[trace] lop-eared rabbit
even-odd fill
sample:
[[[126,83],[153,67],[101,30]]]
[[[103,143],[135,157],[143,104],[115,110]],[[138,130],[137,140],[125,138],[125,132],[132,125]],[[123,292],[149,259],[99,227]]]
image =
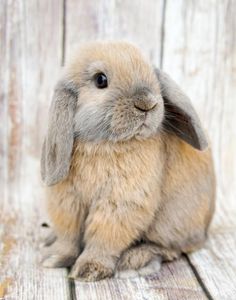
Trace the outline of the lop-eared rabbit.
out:
[[[82,47],[65,70],[61,79],[56,86],[50,109],[48,128],[43,147],[41,163],[42,180],[47,184],[47,208],[54,232],[47,240],[42,262],[45,267],[65,267],[72,266],[70,277],[90,281],[103,279],[123,270],[140,270],[155,260],[162,261],[169,261],[179,257],[183,253],[188,253],[201,247],[206,238],[208,228],[214,211],[215,183],[211,150],[199,119],[189,99],[175,82],[164,72],[152,66],[136,47],[124,42],[93,42]]]

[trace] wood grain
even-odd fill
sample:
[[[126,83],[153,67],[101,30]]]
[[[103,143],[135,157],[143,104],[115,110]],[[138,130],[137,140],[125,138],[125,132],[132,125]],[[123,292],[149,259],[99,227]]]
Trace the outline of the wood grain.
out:
[[[204,248],[196,252],[190,256],[190,260],[198,272],[201,279],[207,288],[213,299],[223,299],[221,300],[235,299],[236,295],[236,261],[235,257],[236,241],[236,232],[235,227],[233,231],[227,231],[224,233],[219,233],[215,235],[211,235]]]
[[[66,3],[66,56],[67,60],[81,43],[96,39],[120,39],[129,41],[134,43],[141,48],[146,55],[151,58],[154,63],[158,66],[160,65],[160,59],[162,32],[163,10],[164,0],[149,0],[148,2],[144,0],[131,1],[127,0],[97,0],[95,6],[93,1],[74,1],[68,0]]]
[[[5,122],[0,132],[1,142],[1,189],[5,193],[1,194],[0,231],[0,250],[1,254],[0,263],[0,299],[66,299],[70,297],[70,291],[68,281],[66,277],[67,270],[47,270],[40,267],[38,262],[39,244],[40,212],[39,208],[42,202],[39,175],[39,155],[42,142],[42,132],[45,128],[45,121],[41,118],[46,116],[55,79],[60,70],[62,29],[61,25],[62,15],[62,1],[34,1],[13,0],[1,2],[1,53],[1,80],[1,122]]]
[[[0,38],[1,36],[0,51],[1,64],[0,73],[0,120],[4,126],[0,126],[0,178],[1,202],[1,205],[4,206],[7,190],[6,192],[7,182],[6,174],[7,170],[7,159],[6,161],[7,153],[7,96],[6,98],[7,90],[7,79],[5,74],[7,67],[6,55],[7,49],[6,45],[7,25],[6,10],[7,2],[3,0],[0,6]]]

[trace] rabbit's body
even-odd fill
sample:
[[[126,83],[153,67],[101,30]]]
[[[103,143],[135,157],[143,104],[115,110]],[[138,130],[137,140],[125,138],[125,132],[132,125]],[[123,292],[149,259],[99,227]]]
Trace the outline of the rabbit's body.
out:
[[[102,221],[104,221],[104,231],[101,227],[101,234],[105,236],[105,231],[112,235],[112,230],[110,222],[110,218],[114,218],[116,225],[121,228],[121,237],[116,231],[117,237],[117,242],[126,247],[130,244],[130,240],[140,239],[140,230],[147,229],[151,222],[158,205],[158,200],[160,193],[160,183],[163,164],[162,155],[157,155],[161,143],[157,142],[158,138],[153,138],[145,141],[141,144],[137,140],[116,144],[104,143],[100,145],[96,145],[77,142],[74,148],[71,165],[70,173],[67,179],[59,184],[49,188],[52,200],[49,201],[49,211],[54,224],[55,224],[64,231],[64,222],[70,223],[70,218],[66,215],[65,210],[68,209],[71,217],[71,210],[74,211],[75,207],[74,201],[68,207],[68,196],[62,197],[66,200],[60,204],[64,207],[58,207],[54,202],[69,190],[69,194],[73,189],[75,199],[79,203],[77,208],[83,207],[86,219],[85,232],[85,240],[88,233],[94,229],[87,230],[92,224],[100,222],[96,227],[102,226]],[[78,230],[76,223],[79,221],[75,217],[75,224],[71,229],[74,235]],[[134,231],[130,223],[135,221]],[[134,215],[134,218],[130,215],[129,208]],[[100,213],[97,221],[95,215]],[[122,233],[125,229],[126,235]],[[127,218],[127,225],[124,223]],[[106,225],[106,218],[108,221]]]
[[[79,277],[85,280],[96,280],[112,275],[115,269],[137,269],[144,266],[157,255],[166,261],[177,257],[183,252],[189,252],[199,247],[205,240],[207,231],[214,209],[214,197],[215,189],[213,165],[210,150],[198,151],[181,139],[183,139],[201,149],[205,143],[198,120],[188,103],[175,108],[179,116],[186,107],[190,110],[193,121],[186,138],[182,124],[181,130],[174,133],[163,126],[163,108],[161,103],[155,115],[154,105],[143,100],[149,97],[142,88],[137,97],[141,97],[141,114],[145,110],[150,112],[144,114],[156,121],[142,127],[134,125],[135,135],[129,137],[130,132],[124,126],[117,118],[110,121],[115,124],[118,134],[114,137],[114,130],[102,132],[102,127],[110,115],[99,117],[99,109],[94,114],[100,122],[96,127],[94,120],[84,118],[91,112],[91,106],[87,108],[83,103],[75,116],[73,147],[69,167],[64,166],[63,155],[61,159],[63,168],[54,167],[55,157],[55,147],[44,145],[45,156],[42,161],[43,175],[48,182],[57,184],[48,188],[47,207],[58,239],[47,251],[44,262],[44,266],[70,266],[76,261],[71,273],[71,277]],[[73,84],[67,85],[59,99],[63,105],[67,96],[73,102],[77,95],[74,83],[78,80],[72,71]],[[131,97],[122,109],[124,102],[123,96],[120,97],[115,111],[125,109],[134,102]],[[151,73],[146,75],[156,93],[160,90]],[[85,99],[91,95],[80,86],[80,98]],[[69,172],[61,182],[56,178],[64,176],[64,172]],[[173,98],[166,88],[166,97]],[[129,118],[137,118],[136,111]],[[191,123],[183,119],[184,126]],[[98,96],[97,102],[101,102],[102,95]],[[155,134],[148,134],[151,127]],[[64,123],[69,124],[67,116]],[[86,124],[81,123],[82,118]],[[120,115],[123,119],[124,112]],[[49,138],[45,143],[50,143]],[[147,109],[147,105],[153,106]],[[158,124],[159,130],[155,129]]]

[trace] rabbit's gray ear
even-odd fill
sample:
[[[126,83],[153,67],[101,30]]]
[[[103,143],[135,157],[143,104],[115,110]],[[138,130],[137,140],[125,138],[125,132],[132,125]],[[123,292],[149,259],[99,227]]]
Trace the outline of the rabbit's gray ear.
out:
[[[77,89],[73,83],[62,80],[57,85],[55,89],[53,98],[49,112],[48,130],[44,141],[41,158],[41,175],[44,182],[49,186],[57,183],[67,177],[69,170],[74,138],[73,135],[73,130],[75,109],[78,95]]]
[[[159,69],[155,69],[156,74],[160,84],[161,92],[164,102],[165,112],[164,125],[168,131],[173,131],[176,135],[195,148],[200,150],[204,150],[208,144],[207,139],[202,128],[201,123],[196,112],[193,107],[190,100],[184,93],[176,83],[165,73]]]

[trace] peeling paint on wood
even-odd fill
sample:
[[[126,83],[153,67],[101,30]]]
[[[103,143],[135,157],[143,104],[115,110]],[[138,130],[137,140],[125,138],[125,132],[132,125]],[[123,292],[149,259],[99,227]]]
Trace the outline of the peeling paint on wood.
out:
[[[1,282],[0,283],[0,299],[4,298],[7,294],[7,293],[9,290],[9,288],[12,283],[12,278],[6,278]]]

